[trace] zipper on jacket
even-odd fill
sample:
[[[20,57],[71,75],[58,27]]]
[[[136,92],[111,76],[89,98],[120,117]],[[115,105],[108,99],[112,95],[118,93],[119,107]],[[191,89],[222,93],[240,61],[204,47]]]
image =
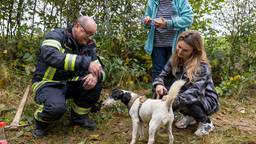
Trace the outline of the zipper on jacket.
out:
[[[68,31],[68,29],[66,29],[66,31],[69,36],[73,41],[73,43],[74,43],[76,47],[77,53],[79,56],[79,50],[76,42],[72,36]]]

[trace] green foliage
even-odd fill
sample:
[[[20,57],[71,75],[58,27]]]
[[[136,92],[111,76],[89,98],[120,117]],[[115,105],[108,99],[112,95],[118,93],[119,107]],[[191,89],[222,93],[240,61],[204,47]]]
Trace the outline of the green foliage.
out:
[[[220,4],[226,8],[219,7],[218,11],[216,11],[212,14],[218,19],[217,24],[221,26],[227,30],[222,33],[225,37],[215,37],[211,35],[210,37],[206,37],[206,46],[208,57],[211,62],[213,71],[213,80],[220,86],[216,87],[220,95],[224,95],[229,96],[233,95],[235,96],[239,96],[242,90],[250,84],[255,84],[256,64],[256,54],[255,31],[256,27],[251,22],[253,21],[251,16],[255,15],[255,12],[250,10],[250,7],[255,3],[250,0],[246,0],[245,3],[240,3],[242,2],[237,0],[233,1],[226,0],[224,1],[230,3]],[[243,15],[247,15],[249,17],[244,17]],[[233,19],[233,16],[236,16],[236,19]],[[243,5],[246,4],[247,6]]]
[[[94,37],[97,47],[97,51],[104,63],[107,71],[107,79],[105,83],[107,87],[121,87],[126,89],[141,88],[139,87],[150,88],[152,80],[152,66],[151,57],[145,52],[144,47],[146,41],[148,30],[144,29],[141,24],[141,19],[145,13],[147,0],[139,1],[139,0],[81,1],[76,0],[72,1],[44,1],[40,0],[32,1],[12,1],[8,0],[2,2],[0,17],[0,27],[2,31],[0,38],[0,58],[3,65],[0,70],[0,87],[9,82],[12,77],[11,73],[13,69],[17,69],[17,73],[25,73],[30,76],[34,73],[38,55],[38,47],[44,37],[50,30],[58,28],[65,28],[68,23],[72,23],[81,15],[89,15],[97,22],[98,30]],[[246,83],[254,83],[256,72],[255,23],[255,12],[254,8],[255,2],[252,0],[238,1],[240,0],[219,0],[215,1],[207,0],[189,0],[194,14],[194,22],[188,29],[199,30],[204,38],[204,42],[208,57],[212,66],[213,79],[215,83],[221,90],[220,95],[227,95],[232,94],[240,88],[244,88]],[[227,85],[231,78],[238,75],[243,76],[245,81],[240,80],[239,85]],[[222,37],[216,37],[219,32],[222,32]],[[221,26],[221,29],[214,27],[216,25]],[[35,19],[39,15],[39,20]],[[24,82],[28,80],[22,78]],[[249,74],[247,77],[245,73]]]

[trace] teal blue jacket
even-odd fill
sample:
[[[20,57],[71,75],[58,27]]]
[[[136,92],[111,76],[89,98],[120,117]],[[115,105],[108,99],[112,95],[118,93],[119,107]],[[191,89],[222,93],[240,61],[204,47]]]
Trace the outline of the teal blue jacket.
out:
[[[175,19],[171,20],[166,20],[167,22],[167,29],[171,29],[176,28],[176,32],[173,43],[172,48],[172,53],[174,52],[175,46],[178,38],[181,33],[188,30],[188,27],[193,24],[193,19],[194,15],[191,7],[188,1],[189,0],[173,0],[177,8],[179,13],[179,17]],[[143,22],[143,19],[148,16],[153,20],[156,18],[158,7],[159,0],[148,0],[146,12],[142,19]],[[155,27],[153,26],[147,25],[143,23],[142,22],[143,25],[146,29],[150,29],[145,47],[144,48],[148,54],[152,55],[151,54],[153,50],[153,46],[155,31]]]

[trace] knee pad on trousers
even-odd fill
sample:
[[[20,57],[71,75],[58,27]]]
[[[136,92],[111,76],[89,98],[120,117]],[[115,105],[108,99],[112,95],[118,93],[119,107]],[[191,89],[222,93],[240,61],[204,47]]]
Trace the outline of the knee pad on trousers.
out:
[[[42,120],[51,122],[61,119],[61,118],[65,113],[67,111],[66,104],[64,103],[50,103],[52,104],[45,105],[43,109],[42,113],[38,114],[39,116],[39,118],[40,116]]]

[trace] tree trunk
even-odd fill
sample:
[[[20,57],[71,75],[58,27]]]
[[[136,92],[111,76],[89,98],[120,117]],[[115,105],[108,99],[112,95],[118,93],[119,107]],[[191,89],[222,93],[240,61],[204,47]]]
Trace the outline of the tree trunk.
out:
[[[23,1],[24,0],[19,0],[18,6],[17,13],[16,23],[18,28],[18,30],[21,24],[21,20],[23,8],[22,9]],[[18,38],[21,34],[19,31],[17,34]]]
[[[34,32],[34,21],[35,17],[36,7],[37,0],[35,0],[34,4],[33,15],[32,22],[32,26],[31,39],[32,39]]]

